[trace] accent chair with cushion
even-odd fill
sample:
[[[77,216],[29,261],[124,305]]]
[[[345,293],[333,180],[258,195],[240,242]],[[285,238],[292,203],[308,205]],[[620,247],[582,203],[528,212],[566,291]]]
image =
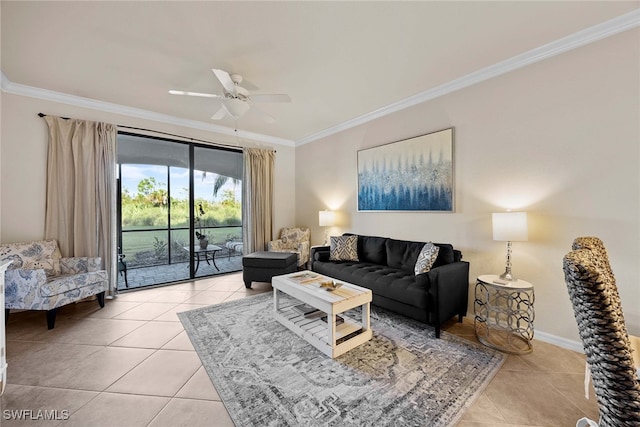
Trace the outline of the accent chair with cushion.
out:
[[[12,260],[13,262],[5,273],[5,316],[8,320],[10,309],[39,310],[46,310],[48,329],[54,329],[56,312],[58,307],[96,295],[100,306],[104,308],[104,298],[108,285],[108,275],[106,270],[101,270],[101,257],[62,257],[56,240],[43,240],[32,242],[4,244],[0,245],[0,260]]]
[[[309,262],[310,244],[310,232],[309,228],[303,227],[291,227],[289,228],[283,228],[280,232],[279,238],[276,240],[268,242],[268,251],[275,252],[285,252],[296,253],[298,257],[297,263],[298,267],[305,266]]]

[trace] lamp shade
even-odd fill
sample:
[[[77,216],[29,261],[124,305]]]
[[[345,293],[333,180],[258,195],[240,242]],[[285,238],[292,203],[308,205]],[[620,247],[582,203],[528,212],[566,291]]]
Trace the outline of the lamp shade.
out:
[[[325,227],[330,226],[334,226],[335,224],[335,212],[333,211],[323,210],[325,211],[319,211],[319,226],[323,226]]]
[[[527,212],[505,212],[503,213],[492,213],[493,240],[498,241],[527,241],[528,239]]]

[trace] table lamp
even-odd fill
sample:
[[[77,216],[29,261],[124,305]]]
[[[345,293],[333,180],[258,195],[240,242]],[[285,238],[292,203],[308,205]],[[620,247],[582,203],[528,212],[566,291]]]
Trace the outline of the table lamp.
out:
[[[323,245],[329,245],[328,227],[335,226],[335,212],[333,211],[323,210],[325,211],[319,211],[319,226],[325,227],[325,237]]]
[[[527,212],[505,212],[503,213],[492,213],[493,240],[498,241],[507,241],[507,252],[505,272],[499,278],[508,281],[514,281],[518,280],[511,275],[511,267],[512,241],[528,241]]]

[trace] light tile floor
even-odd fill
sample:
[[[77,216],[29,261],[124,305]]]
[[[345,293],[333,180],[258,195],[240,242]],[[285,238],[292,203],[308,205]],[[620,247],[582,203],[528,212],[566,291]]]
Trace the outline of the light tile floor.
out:
[[[7,328],[8,384],[0,403],[0,425],[5,426],[217,426],[234,426],[175,313],[271,291],[269,283],[254,283],[251,290],[244,289],[241,274],[236,273],[181,284],[120,294],[115,300],[107,300],[104,310],[95,301],[73,304],[60,309],[54,330],[48,331],[43,312],[12,312]],[[577,419],[586,416],[597,420],[598,413],[594,395],[587,401],[583,395],[584,355],[535,340],[533,353],[526,356],[510,356],[492,381],[459,422],[460,427],[499,426],[533,426],[574,427]],[[461,324],[453,321],[445,327],[448,332],[475,341],[471,317]],[[10,419],[18,414],[31,418],[44,417],[39,411],[48,411],[49,416],[57,416],[59,421]]]

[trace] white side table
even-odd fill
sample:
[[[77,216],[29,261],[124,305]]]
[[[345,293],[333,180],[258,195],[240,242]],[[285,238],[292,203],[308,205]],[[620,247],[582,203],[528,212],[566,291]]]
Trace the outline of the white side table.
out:
[[[474,323],[476,335],[481,343],[498,350],[513,354],[527,354],[532,352],[532,341],[534,334],[533,322],[534,318],[534,290],[532,284],[523,280],[510,281],[505,284],[497,283],[499,275],[482,275],[477,278],[475,290],[474,312],[475,316]]]

